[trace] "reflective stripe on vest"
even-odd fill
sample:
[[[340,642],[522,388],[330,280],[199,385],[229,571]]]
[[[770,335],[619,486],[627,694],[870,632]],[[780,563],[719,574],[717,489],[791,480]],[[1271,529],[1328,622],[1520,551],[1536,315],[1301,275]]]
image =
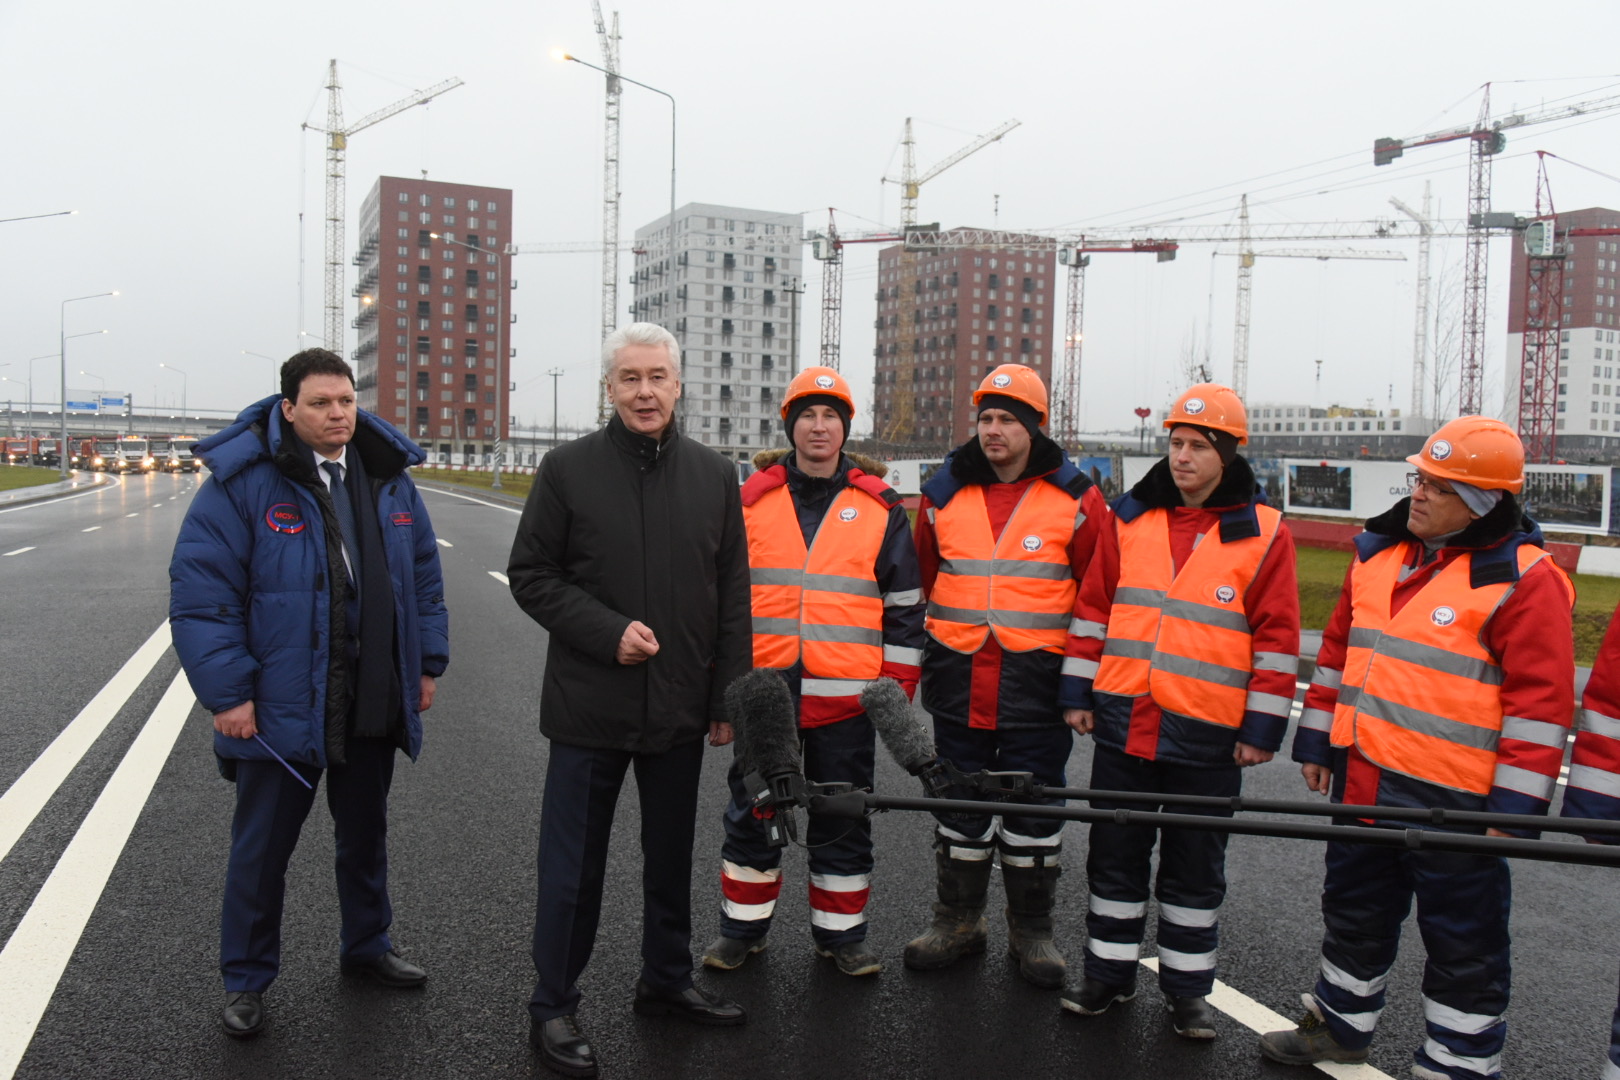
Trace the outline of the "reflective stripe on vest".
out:
[[[786,670],[802,658],[806,676],[840,680],[871,680],[879,675],[883,659],[882,640],[883,597],[875,578],[875,567],[888,523],[887,508],[859,488],[845,487],[832,502],[807,551],[789,487],[782,484],[743,509],[749,549],[755,666]]]
[[[1254,507],[1261,535],[1223,543],[1213,528],[1196,546],[1179,573],[1175,573],[1170,542],[1170,511],[1157,507],[1128,522],[1114,520],[1120,547],[1120,571],[1094,690],[1134,698],[1148,693],[1163,710],[1228,727],[1240,727],[1247,702],[1247,688],[1255,660],[1244,600],[1281,525],[1281,514],[1269,506]]]
[[[1496,769],[1497,745],[1505,723],[1499,691],[1503,675],[1496,657],[1481,643],[1487,622],[1512,593],[1514,581],[1471,587],[1472,554],[1461,555],[1435,574],[1393,617],[1390,612],[1393,593],[1415,549],[1412,541],[1391,546],[1352,566],[1350,581],[1352,624],[1331,732],[1333,746],[1356,745],[1369,760],[1382,768],[1429,783],[1482,796],[1490,793]],[[1517,551],[1519,577],[1549,555],[1526,543]],[[1567,579],[1559,572],[1572,601],[1574,595]]]
[[[1007,652],[1047,651],[1062,654],[1073,609],[1076,588],[1068,550],[1075,528],[1078,500],[1048,481],[1034,480],[1027,487],[998,538],[992,537],[983,486],[969,485],[959,490],[945,507],[932,511],[941,563],[928,603],[926,629],[937,642],[959,653],[972,653],[982,648],[991,630]]]

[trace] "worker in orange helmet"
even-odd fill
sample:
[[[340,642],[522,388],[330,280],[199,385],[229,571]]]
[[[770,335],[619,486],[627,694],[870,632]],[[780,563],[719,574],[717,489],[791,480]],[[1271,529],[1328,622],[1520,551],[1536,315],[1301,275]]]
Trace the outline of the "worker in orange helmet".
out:
[[[752,583],[753,665],[781,671],[797,704],[805,776],[815,782],[845,782],[864,789],[873,785],[874,729],[859,701],[861,691],[876,678],[893,677],[910,696],[917,684],[923,635],[923,606],[907,514],[899,497],[883,480],[885,465],[843,449],[856,406],[847,380],[831,367],[808,367],[791,381],[780,409],[792,449],[764,451],[753,459],[758,469],[741,490]],[[882,964],[867,945],[867,907],[874,864],[870,825],[811,815],[808,826],[810,923],[815,950],[848,976],[875,975]],[[732,970],[763,949],[782,884],[781,848],[769,846],[738,759],[730,771],[731,800],[724,815],[721,934],[706,950],[702,962],[711,969]]]
[[[1026,365],[1006,364],[991,370],[972,396],[977,412],[977,435],[955,448],[923,488],[915,536],[928,608],[921,703],[932,716],[938,753],[964,772],[991,770],[1030,772],[1042,784],[1061,786],[1073,742],[1057,702],[1064,646],[1078,588],[1108,509],[1097,488],[1041,429],[1047,419],[1048,393],[1038,374]],[[940,969],[986,947],[987,929],[983,914],[994,857],[999,852],[1007,903],[1008,947],[1026,981],[1053,990],[1062,986],[1066,962],[1052,941],[1052,914],[1061,867],[1061,822],[1009,813],[1000,816],[936,814],[937,891],[932,927],[905,947],[904,961],[912,969]]]
[[[1090,785],[1093,789],[1232,798],[1242,790],[1242,768],[1270,761],[1286,733],[1295,687],[1299,634],[1299,604],[1293,539],[1238,450],[1248,439],[1247,410],[1231,388],[1206,382],[1181,393],[1167,415],[1168,454],[1116,502],[1082,588],[1069,646],[1063,699],[1069,724],[1096,741]],[[1219,909],[1225,896],[1225,832],[1100,823],[1090,827],[1087,869],[1089,888],[1084,978],[1062,996],[1062,1006],[1072,1014],[1092,1016],[1135,996],[1137,966],[1146,927],[1153,848],[1158,844],[1158,979],[1176,1034],[1189,1039],[1215,1039],[1214,1013],[1207,1000],[1215,979]],[[1136,808],[1143,805],[1092,800],[1093,808]],[[1165,810],[1194,812],[1170,802]]]
[[[1541,530],[1523,513],[1517,497],[1524,485],[1524,450],[1515,432],[1496,419],[1467,415],[1441,426],[1411,458],[1411,495],[1366,523],[1324,636],[1292,751],[1310,788],[1342,803],[1544,815],[1555,790],[1573,708],[1572,583],[1544,549]],[[1298,1027],[1263,1035],[1259,1048],[1270,1060],[1298,1064],[1365,1061],[1381,1009],[1402,923],[1416,899],[1418,925],[1427,953],[1422,989],[1427,1038],[1416,1051],[1412,1075],[1420,1080],[1479,1080],[1500,1075],[1510,987],[1509,872],[1504,858],[1331,842],[1327,845],[1320,972]],[[1478,828],[1435,825],[1436,829],[1478,833]]]

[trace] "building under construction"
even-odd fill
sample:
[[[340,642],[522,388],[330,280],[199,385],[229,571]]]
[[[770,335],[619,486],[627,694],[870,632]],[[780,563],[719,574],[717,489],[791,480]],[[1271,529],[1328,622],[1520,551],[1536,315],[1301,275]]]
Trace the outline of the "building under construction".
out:
[[[942,248],[936,253],[906,254],[900,244],[883,249],[879,256],[875,358],[875,431],[892,433],[886,452],[941,452],[969,438],[976,428],[971,394],[986,373],[1002,363],[1023,363],[1038,372],[1050,388],[1055,309],[1062,302],[1055,289],[1056,254],[1049,238],[1030,238],[1046,250]],[[909,434],[892,424],[897,412],[905,409],[908,389],[911,397]]]

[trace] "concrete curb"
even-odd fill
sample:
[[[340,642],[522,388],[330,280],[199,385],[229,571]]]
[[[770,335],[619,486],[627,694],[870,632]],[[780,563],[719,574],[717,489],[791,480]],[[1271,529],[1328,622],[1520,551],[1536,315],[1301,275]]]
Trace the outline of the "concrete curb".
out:
[[[73,480],[41,485],[0,493],[0,509],[20,506],[49,501],[110,485],[113,481],[109,474],[91,473],[89,481]]]

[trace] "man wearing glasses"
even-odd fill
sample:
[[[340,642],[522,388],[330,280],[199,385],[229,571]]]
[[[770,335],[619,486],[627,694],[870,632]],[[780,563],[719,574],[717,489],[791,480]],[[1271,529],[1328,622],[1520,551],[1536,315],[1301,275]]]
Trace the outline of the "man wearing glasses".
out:
[[[1543,548],[1541,529],[1522,512],[1524,450],[1514,431],[1495,419],[1467,415],[1442,426],[1412,458],[1412,495],[1366,523],[1321,648],[1292,751],[1309,786],[1339,803],[1545,815],[1552,796],[1573,712],[1572,585]],[[1366,1061],[1402,927],[1414,899],[1427,958],[1421,985],[1427,1038],[1416,1051],[1412,1075],[1419,1080],[1479,1080],[1500,1075],[1510,985],[1508,868],[1502,858],[1329,842],[1322,904],[1325,928],[1319,975],[1298,1028],[1262,1035],[1259,1049],[1271,1060],[1294,1064]]]

